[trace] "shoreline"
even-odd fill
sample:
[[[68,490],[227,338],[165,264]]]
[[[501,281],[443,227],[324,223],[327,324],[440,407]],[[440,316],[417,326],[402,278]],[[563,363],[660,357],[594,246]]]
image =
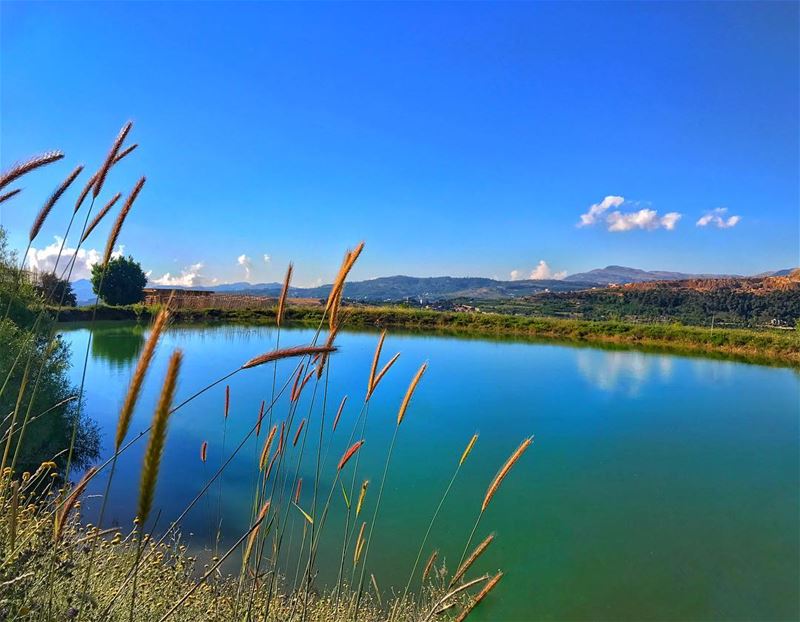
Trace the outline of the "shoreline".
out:
[[[519,339],[534,342],[598,346],[619,349],[632,349],[717,358],[764,365],[800,368],[800,335],[795,331],[777,331],[749,329],[712,328],[674,324],[637,324],[620,321],[596,321],[510,315],[487,313],[447,312],[389,307],[342,307],[340,314],[345,328],[360,328],[375,329],[389,328],[451,336]],[[172,313],[176,324],[240,324],[261,325],[274,324],[275,309],[177,309]],[[97,307],[96,321],[147,321],[158,311],[156,307],[134,305],[126,307]],[[285,316],[286,324],[317,326],[322,318],[322,307],[288,307]],[[91,322],[94,307],[75,308],[62,308],[59,313],[59,323]]]

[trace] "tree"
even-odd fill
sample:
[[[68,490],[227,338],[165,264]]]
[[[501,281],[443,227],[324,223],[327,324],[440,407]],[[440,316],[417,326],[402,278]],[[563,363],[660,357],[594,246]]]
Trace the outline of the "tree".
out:
[[[46,303],[54,305],[65,306],[76,306],[77,302],[76,297],[71,284],[68,280],[59,278],[53,273],[47,272],[40,275],[37,286]]]
[[[0,314],[10,309],[7,317],[0,316],[0,376],[5,388],[0,394],[0,437],[5,437],[14,418],[5,415],[16,412],[14,442],[10,447],[9,462],[17,451],[15,447],[24,428],[16,464],[17,473],[32,472],[44,461],[57,456],[56,461],[63,465],[67,458],[63,451],[74,440],[72,462],[77,469],[87,465],[98,456],[99,435],[97,426],[82,414],[79,401],[75,397],[79,393],[69,380],[70,354],[69,347],[57,334],[57,329],[50,314],[41,309],[42,299],[34,286],[26,279],[18,279],[18,257],[7,248],[5,228],[0,227]]]
[[[92,268],[92,274],[91,281],[94,293],[100,296],[107,305],[124,305],[136,303],[143,300],[143,289],[146,285],[147,279],[139,263],[131,257],[116,257],[108,262],[104,272],[102,264],[95,264]]]

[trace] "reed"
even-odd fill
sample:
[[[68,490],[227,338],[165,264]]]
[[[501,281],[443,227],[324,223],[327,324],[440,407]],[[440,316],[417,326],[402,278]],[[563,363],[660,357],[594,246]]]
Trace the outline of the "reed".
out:
[[[353,266],[362,252],[365,245],[363,241],[358,244],[354,250],[346,252],[345,256],[336,278],[333,284],[326,304],[325,311],[329,317],[329,324],[331,329],[337,324],[339,304],[340,305],[343,292],[344,284]]]
[[[97,180],[99,171],[97,171],[89,178],[81,192],[76,202],[73,213],[77,213],[90,192],[95,187]],[[138,147],[138,144],[133,144],[119,152],[113,161],[114,166]]]
[[[139,490],[139,497],[137,511],[137,516],[143,529],[149,516],[152,506],[157,479],[166,438],[167,426],[183,356],[181,350],[175,350],[171,356],[163,385],[151,426],[150,438],[145,451]]]
[[[465,561],[460,566],[454,574],[448,586],[451,587],[457,583],[464,575],[474,563],[484,552],[492,542],[494,540],[495,534],[492,533],[487,536],[475,549]]]
[[[454,622],[463,622],[471,612],[489,593],[497,584],[503,576],[503,572],[499,572],[493,577],[492,577],[473,600],[469,604],[456,618]]]
[[[354,444],[344,453],[337,466],[337,470],[341,471],[347,463],[356,453],[364,444],[363,438]]]
[[[264,444],[263,449],[260,456],[259,465],[259,470],[263,471],[270,453],[271,446],[277,430],[277,425],[273,425]]]
[[[371,398],[372,394],[376,389],[382,379],[400,357],[400,353],[398,352],[388,361],[376,376],[372,384],[371,389],[367,397],[367,399]]]
[[[316,369],[317,379],[320,380],[327,363],[328,357],[328,353],[323,353],[318,355],[317,356],[317,362]],[[325,345],[327,347],[332,347],[338,334],[341,324],[342,323],[337,323],[334,327],[329,330]]]
[[[253,529],[249,535],[243,556],[242,566],[246,568],[253,549],[258,533],[258,529]],[[270,502],[268,499],[262,506],[257,516],[256,521],[257,526],[261,524],[265,518],[270,508]]]
[[[503,481],[513,467],[533,441],[533,437],[529,437],[523,441],[502,467],[490,484],[485,495],[481,508],[481,512],[485,511],[489,503],[497,491]]]
[[[367,560],[374,531],[377,522],[379,510],[391,460],[398,432],[412,398],[421,379],[427,368],[427,362],[422,364],[412,379],[401,403],[398,413],[397,422],[387,454],[380,486],[378,492],[364,555],[364,562],[358,584],[354,613],[354,619],[357,619],[363,590],[363,586],[367,564]]]
[[[471,438],[464,450],[453,474],[435,510],[424,535],[421,543],[401,599],[404,600],[409,590],[424,549],[434,525],[463,465],[471,452],[478,438],[478,434],[476,432]],[[421,579],[424,581],[428,573],[424,571]]]
[[[241,369],[248,369],[262,365],[266,363],[292,357],[312,355],[323,353],[332,353],[336,351],[336,348],[331,346],[296,346],[292,347],[274,350],[250,359],[241,365]]]
[[[425,565],[422,576],[423,582],[427,578],[435,562],[438,557],[439,553],[438,549],[435,549],[431,554],[428,560]]]
[[[118,192],[111,200],[107,202],[104,206],[95,216],[86,228],[80,240],[82,245],[100,222],[117,202],[121,198],[121,193]]]
[[[0,204],[12,198],[21,192],[22,188],[16,188],[4,193],[0,194]]]
[[[364,533],[366,526],[366,521],[364,521],[361,526],[356,540],[356,545],[354,550],[354,554],[353,565],[356,566],[360,559],[364,546],[365,542],[364,537]]]
[[[139,398],[144,380],[151,363],[161,336],[169,323],[170,315],[170,307],[172,296],[170,301],[157,315],[145,345],[139,358],[125,397],[118,420],[115,438],[115,452],[119,452],[121,446],[128,432],[135,407]]]
[[[357,503],[356,510],[356,516],[357,518],[360,514],[366,495],[369,484],[369,480],[365,480],[362,484]]]
[[[413,378],[405,394],[397,415],[397,425],[399,426],[402,422],[405,416],[406,411],[419,383],[427,368],[427,363],[423,363]]]
[[[368,384],[365,398],[367,401],[372,393],[382,348],[386,337],[386,330],[384,329],[381,333],[374,354],[368,380]]]
[[[255,432],[256,430],[256,437],[259,438],[264,415],[265,401],[266,400],[262,400],[261,403],[257,419],[256,427]]]
[[[298,440],[306,423],[306,418],[303,418],[300,423],[296,431],[293,441],[292,445],[293,447],[297,445]]]
[[[55,190],[50,196],[39,211],[32,224],[29,235],[29,242],[33,241],[40,231],[46,219],[57,202],[84,169],[83,165],[79,165],[73,170]]]
[[[279,328],[283,321],[284,314],[293,271],[293,265],[290,261],[288,265],[278,303],[276,314],[276,324]]]
[[[333,422],[332,431],[336,432],[335,431],[337,427],[339,421],[348,397],[346,394],[342,399],[336,415]]]
[[[465,449],[459,461],[459,466],[463,465],[466,460],[471,452],[477,440],[479,435],[477,433],[473,435]]]
[[[510,471],[533,441],[533,436],[524,439],[517,449],[511,455],[502,466],[489,485],[483,501],[459,562],[459,567],[463,561],[469,547],[486,509],[489,503]]]
[[[141,177],[135,185],[117,217],[108,238],[102,263],[103,267],[107,266],[113,252],[113,249],[118,239],[123,225],[132,207],[146,180],[146,177]]]
[[[93,187],[93,197],[96,199],[100,193],[105,182],[109,171],[119,153],[123,143],[132,127],[132,122],[128,121],[122,128],[111,147],[105,160],[97,173],[95,183]]]
[[[65,155],[60,151],[51,151],[31,158],[23,162],[14,165],[0,175],[0,190],[9,184],[26,174],[32,171],[62,159]]]
[[[53,539],[56,544],[61,540],[65,525],[69,516],[92,477],[97,471],[96,467],[91,467],[86,472],[78,483],[67,497],[56,514],[54,524]]]
[[[365,583],[370,549],[398,432],[428,364],[423,363],[411,380],[397,412],[396,421],[371,519],[351,522],[351,509],[358,520],[364,508],[370,481],[358,476],[360,450],[364,443],[369,403],[382,379],[395,364],[400,354],[395,354],[381,367],[386,331],[381,334],[372,360],[363,405],[353,424],[353,429],[338,462],[328,501],[318,514],[317,490],[321,481],[325,482],[324,470],[329,450],[342,451],[332,441],[348,397],[341,400],[330,429],[325,420],[328,395],[328,379],[332,374],[327,357],[337,351],[335,343],[343,315],[341,311],[345,282],[364,248],[364,242],[346,253],[333,284],[316,334],[310,345],[276,349],[250,359],[226,375],[206,385],[181,403],[172,406],[183,355],[177,350],[171,357],[151,426],[126,442],[134,411],[147,373],[161,336],[170,320],[169,305],[158,314],[133,373],[121,409],[114,441],[114,455],[104,464],[87,472],[70,494],[53,502],[53,535],[68,563],[80,559],[80,571],[86,570],[87,584],[94,588],[102,580],[114,585],[112,600],[98,599],[100,615],[88,608],[81,615],[97,619],[118,619],[118,615],[111,611],[120,594],[130,595],[130,620],[135,616],[165,620],[179,613],[181,619],[254,619],[250,613],[254,603],[263,608],[265,620],[292,620],[299,608],[301,622],[308,619],[338,622],[351,613],[358,619],[386,619],[386,611],[375,575],[370,572],[369,578],[374,594]],[[257,418],[231,454],[225,452],[225,430],[219,467],[184,511],[170,523],[166,532],[155,545],[144,529],[151,519],[170,415],[199,396],[241,371],[291,357],[301,357],[296,373],[289,376],[279,396],[294,382],[288,402],[288,413],[279,424],[272,421],[276,401],[274,380],[270,406],[262,400]],[[215,558],[202,576],[189,570],[181,552],[165,559],[161,546],[199,499],[212,497],[211,486],[219,479],[221,504],[221,479],[233,459],[253,434],[258,438],[266,415],[270,432],[258,456],[258,447],[254,446],[253,466],[258,463],[258,471],[254,473],[254,498],[250,527],[224,555]],[[150,432],[141,469],[136,525],[127,536],[115,530],[102,530],[100,525],[83,532],[77,522],[67,520],[92,478],[108,464],[112,465],[103,504],[107,498],[117,457]],[[342,562],[346,551],[350,553],[350,538],[356,534],[352,575],[354,580],[357,565],[361,563],[361,575],[357,585],[352,579],[341,609],[338,604],[342,585],[337,584],[335,594],[318,593],[310,588],[316,575],[314,563],[331,497],[349,464],[353,478],[348,496],[345,484],[341,484],[347,510]],[[424,566],[421,600],[408,603],[395,597],[388,598],[389,619],[394,620],[398,611],[405,611],[404,620],[421,619],[431,602],[440,602],[433,610],[438,613],[467,602],[467,590],[487,580],[489,576],[467,581],[440,597],[446,591],[442,582],[424,582],[434,570],[439,554],[435,550]],[[137,146],[122,148],[131,127],[128,123],[116,139],[101,168],[93,175],[76,204],[76,212],[91,191],[97,199],[112,166]],[[8,526],[0,525],[0,539],[11,533],[11,557],[20,553],[33,538],[26,533],[20,535],[17,521],[24,516],[23,493],[34,485],[27,478],[25,488],[10,487],[12,514]],[[100,555],[97,570],[92,572],[91,556],[75,556],[77,543],[106,552],[105,536],[112,537],[125,551],[124,563],[116,563],[128,569],[123,574],[111,572],[107,555]],[[180,592],[158,593],[159,581],[142,585],[148,591],[148,601],[142,599],[136,609],[139,585],[153,568],[169,568],[172,563],[177,572],[165,574],[164,587],[173,576],[181,587]],[[102,265],[107,265],[123,224],[146,180],[143,176],[133,188],[117,218],[108,239]],[[50,595],[44,618],[49,620],[61,610],[62,597],[54,585],[64,586],[55,570],[56,555],[51,551],[51,572],[47,583]],[[292,564],[297,559],[295,586],[287,595],[278,590],[274,613],[270,604],[283,560]],[[228,582],[219,566],[243,543],[242,566],[233,591],[228,591]],[[80,239],[82,245],[122,197],[118,192],[92,219],[90,206]],[[279,330],[287,315],[286,307],[293,269],[290,263],[276,310],[276,323]],[[308,475],[308,465],[302,461],[309,432],[315,433],[319,429],[315,472]],[[487,492],[481,514],[524,449],[497,473]],[[304,527],[299,555],[289,539],[289,551],[283,544],[282,536],[288,525],[293,535],[300,521]],[[491,535],[457,571],[452,582],[464,581],[465,574],[491,541]],[[316,375],[307,415],[302,417],[297,411],[305,386]],[[209,441],[203,441],[198,450],[205,480]],[[461,455],[451,485],[475,444],[476,434]],[[225,383],[224,426],[230,414],[231,400],[230,385]],[[316,345],[327,314],[329,329],[324,345]],[[304,484],[306,501],[312,498],[309,486],[313,486],[313,501],[307,511],[300,506]],[[90,602],[92,591],[85,589],[76,596],[76,602]],[[48,469],[41,469],[33,475],[33,481],[46,481]],[[298,583],[301,562],[308,558],[302,583]],[[8,494],[0,481],[0,508]],[[270,556],[266,572],[261,561],[262,551]],[[448,487],[431,522],[431,527],[448,492]],[[272,494],[268,494],[267,482],[272,475],[273,467]],[[353,495],[359,478],[362,482],[356,499]],[[314,402],[321,387],[321,407]],[[205,603],[206,610],[198,614],[199,603]],[[272,552],[263,549],[272,541]],[[277,435],[277,450],[271,452]],[[469,601],[474,606],[482,596]],[[307,545],[306,530],[312,535]],[[300,422],[293,427],[295,415]],[[91,558],[88,566],[81,560]],[[216,535],[219,542],[221,525]],[[293,504],[299,513],[290,510]]]

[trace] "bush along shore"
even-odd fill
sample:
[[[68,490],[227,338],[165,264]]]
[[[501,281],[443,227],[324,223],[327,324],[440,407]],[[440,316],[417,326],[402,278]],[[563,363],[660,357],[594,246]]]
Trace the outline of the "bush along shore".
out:
[[[678,353],[725,357],[746,362],[781,366],[800,367],[800,336],[796,330],[720,328],[689,326],[673,323],[651,323],[645,324],[616,321],[579,320],[486,313],[435,311],[399,307],[345,306],[340,311],[343,326],[351,328],[389,328],[416,331],[432,331],[443,334],[483,337],[503,337],[590,344],[617,347],[630,347]],[[275,322],[276,309],[178,309],[174,311],[176,321],[183,323],[214,323],[271,324]],[[125,307],[98,306],[96,320],[146,321],[154,314],[155,308],[142,305],[133,305]],[[317,325],[324,314],[323,308],[288,306],[285,310],[286,323],[298,325]],[[94,307],[61,309],[60,317],[63,322],[85,322],[92,319]]]

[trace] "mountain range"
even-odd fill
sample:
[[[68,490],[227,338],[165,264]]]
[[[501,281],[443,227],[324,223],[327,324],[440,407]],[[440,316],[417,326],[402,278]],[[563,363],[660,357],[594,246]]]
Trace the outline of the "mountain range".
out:
[[[477,277],[413,277],[400,275],[346,283],[344,295],[348,299],[372,302],[402,301],[408,299],[433,301],[459,298],[482,299],[498,299],[528,296],[547,291],[554,292],[576,291],[617,284],[716,278],[741,278],[741,275],[717,274],[696,274],[666,271],[648,271],[622,266],[613,265],[570,275],[561,280],[524,280],[506,281]],[[278,296],[282,286],[279,282],[264,283],[235,282],[210,286],[198,286],[190,288],[177,287],[176,289],[193,289],[226,293],[266,296]],[[325,298],[332,287],[328,284],[310,288],[290,287],[290,297],[307,298]],[[79,303],[94,299],[90,282],[84,278],[72,283]],[[758,274],[754,276],[787,276],[791,269]]]

